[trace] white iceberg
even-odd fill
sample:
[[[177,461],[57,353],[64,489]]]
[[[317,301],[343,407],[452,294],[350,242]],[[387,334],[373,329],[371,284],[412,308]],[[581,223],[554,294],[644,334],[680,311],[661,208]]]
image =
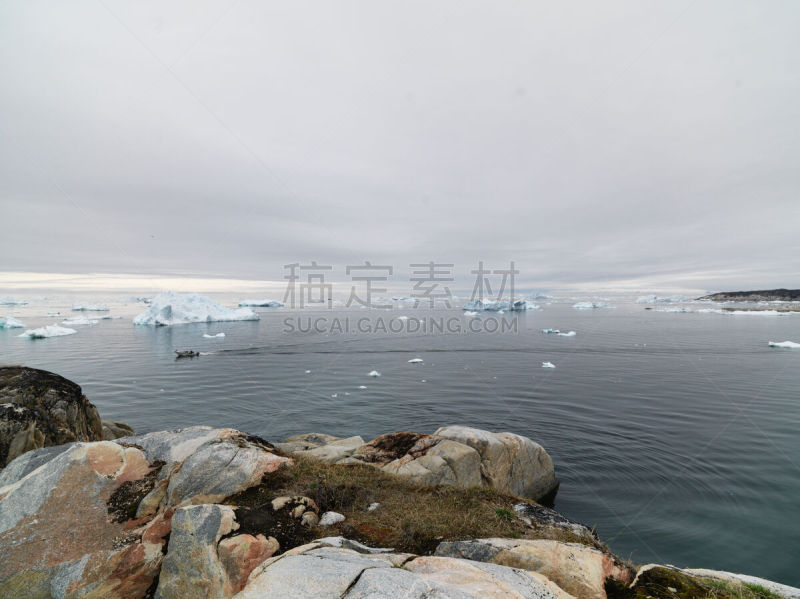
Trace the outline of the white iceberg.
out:
[[[411,364],[416,364],[424,362],[423,361],[423,359],[419,358],[414,358],[407,361]]]
[[[73,305],[72,310],[75,311],[99,311],[104,312],[109,310],[108,306],[101,304],[78,303]]]
[[[133,319],[133,325],[167,326],[200,322],[237,321],[259,320],[260,316],[248,308],[233,309],[223,306],[207,297],[194,293],[184,293],[166,292],[160,294],[153,299],[147,311],[140,314]]]
[[[464,311],[464,315],[468,317],[474,317],[478,316],[478,312],[474,311],[472,311],[466,310],[468,311]]]
[[[567,332],[558,332],[557,335],[560,336],[568,337],[572,337],[576,336],[576,332],[574,331],[569,331]]]
[[[80,317],[69,318],[62,321],[62,324],[72,326],[91,326],[97,324],[98,320],[91,319],[87,317],[83,316],[78,316]]]
[[[374,370],[370,372],[369,371],[368,376],[373,377],[380,377],[381,375],[380,371]]]
[[[33,339],[40,339],[52,337],[71,335],[78,332],[74,329],[58,326],[60,325],[55,324],[40,328],[27,330],[17,337],[25,337]]]
[[[20,321],[14,318],[9,316],[10,317],[0,317],[0,329],[23,328],[27,326]]]
[[[789,341],[777,342],[769,341],[769,346],[772,347],[790,349],[800,349],[800,343]]]
[[[513,311],[521,311],[538,309],[541,307],[524,299],[522,300],[516,300],[512,303],[505,300],[473,300],[466,303],[462,309],[465,311],[492,311],[496,312]]]
[[[548,361],[544,361],[546,362],[542,362],[542,368],[548,368],[553,369],[557,367],[552,363]]]
[[[203,336],[205,338],[211,339],[218,338],[223,338],[227,335],[223,332],[219,333],[211,335],[213,334],[204,333]]]
[[[553,329],[547,328],[549,329],[542,329],[542,333],[547,334],[560,334],[560,330],[558,329]]]
[[[585,310],[590,309],[595,309],[600,308],[607,307],[607,303],[598,301],[599,302],[581,302],[575,303],[572,307],[575,309]]]
[[[266,299],[246,299],[239,302],[238,305],[241,307],[270,307],[275,308],[284,307],[284,303],[276,300]]]
[[[646,296],[641,296],[636,299],[636,303],[640,304],[647,303],[679,303],[685,301],[684,297],[679,295],[667,296],[648,295]]]
[[[358,389],[363,390],[367,389],[368,388],[364,385],[360,385],[359,387],[358,385]]]

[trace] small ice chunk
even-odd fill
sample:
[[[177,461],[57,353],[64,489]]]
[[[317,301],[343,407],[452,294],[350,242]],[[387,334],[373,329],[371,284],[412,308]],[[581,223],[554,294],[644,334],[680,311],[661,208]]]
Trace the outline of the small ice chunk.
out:
[[[556,367],[552,362],[546,361],[544,362],[542,362],[542,368],[552,368],[550,369],[556,368]]]
[[[331,394],[332,399],[333,398],[337,398],[338,397],[338,393],[335,393]]]
[[[566,332],[558,332],[557,334],[558,336],[571,337],[576,336],[576,332],[574,331],[570,331]]]
[[[411,364],[416,364],[424,362],[422,358],[414,358],[407,361]]]
[[[239,302],[238,305],[241,307],[270,307],[275,308],[284,307],[284,303],[276,300],[266,299],[246,299]]]
[[[205,333],[203,334],[203,338],[213,339],[216,338],[223,338],[226,336],[224,332],[222,332],[215,334],[211,334]]]
[[[547,328],[549,329],[542,329],[542,333],[547,334],[560,334],[560,330],[558,329],[553,329]]]
[[[408,316],[402,315],[403,316],[398,316],[397,319],[403,321],[408,320]]]
[[[109,310],[108,306],[102,304],[80,303],[75,303],[72,308],[73,311],[100,311],[104,312]]]
[[[380,377],[381,375],[381,373],[379,371],[375,370],[368,372],[368,376],[373,377]]]
[[[358,389],[363,390],[368,388],[364,385],[360,385],[359,387],[358,385]]]
[[[260,320],[260,316],[248,308],[230,309],[206,297],[195,293],[186,293],[164,292],[155,297],[150,304],[148,310],[140,314],[133,319],[133,325],[169,326],[173,325],[200,322],[240,321]]]
[[[27,326],[20,321],[14,318],[9,316],[10,317],[0,317],[0,329],[23,328]]]
[[[85,316],[79,316],[77,317],[69,318],[62,321],[62,324],[73,326],[91,326],[97,324],[99,320],[91,319]]]
[[[376,510],[380,505],[380,503],[378,502],[373,502],[375,503],[371,503],[367,508],[367,511],[371,512]]]
[[[60,312],[58,311],[52,311],[47,313],[48,316],[56,316],[60,315]]]
[[[339,512],[328,511],[323,514],[320,519],[318,525],[321,526],[330,526],[337,523],[345,521],[345,516]]]
[[[305,374],[310,374],[311,372],[311,370],[305,370]]]
[[[768,346],[772,347],[790,349],[800,349],[800,343],[790,341],[776,342],[770,341]]]
[[[464,311],[464,315],[468,317],[475,317],[479,314],[478,313],[477,311],[472,311],[466,310],[468,311]]]
[[[19,335],[18,337],[25,337],[33,339],[40,339],[59,336],[63,336],[75,334],[78,332],[74,329],[59,326],[58,324],[55,324],[35,329],[30,329]]]

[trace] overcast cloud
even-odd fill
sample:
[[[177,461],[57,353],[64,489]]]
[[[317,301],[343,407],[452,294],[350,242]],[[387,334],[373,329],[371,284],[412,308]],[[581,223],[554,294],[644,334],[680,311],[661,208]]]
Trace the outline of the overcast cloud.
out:
[[[365,260],[394,265],[401,274],[412,261],[453,262],[465,273],[480,259],[496,267],[515,259],[526,282],[536,286],[602,286],[622,282],[645,287],[736,288],[800,285],[800,4],[792,1],[534,2],[397,1],[318,2],[54,0],[7,0],[0,4],[0,271],[147,273],[281,279],[283,263],[313,260],[340,266]]]

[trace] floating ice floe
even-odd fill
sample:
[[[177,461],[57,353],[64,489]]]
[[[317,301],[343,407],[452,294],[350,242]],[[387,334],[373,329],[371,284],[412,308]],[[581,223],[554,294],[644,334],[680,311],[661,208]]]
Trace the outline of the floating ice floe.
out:
[[[769,341],[769,345],[770,347],[790,349],[800,349],[800,343],[789,341],[777,342]]]
[[[576,336],[576,332],[574,331],[562,332],[558,329],[553,329],[549,328],[547,329],[542,329],[542,333],[547,334],[554,334],[559,336],[570,337]]]
[[[474,311],[472,311],[466,310],[468,311],[464,311],[464,315],[468,317],[474,317],[478,316],[478,312]]]
[[[571,337],[576,336],[576,332],[574,331],[570,331],[566,332],[558,332],[557,334],[558,336]]]
[[[576,303],[572,306],[574,309],[578,309],[582,310],[602,308],[607,307],[607,303],[599,301],[597,302],[580,302]]]
[[[397,320],[404,321],[408,320],[408,316],[402,315],[397,317]]]
[[[654,310],[655,312],[676,313],[690,313],[694,311],[690,309],[685,307],[672,307],[670,308],[661,308]]]
[[[381,375],[381,373],[379,371],[375,370],[368,372],[368,376],[373,377],[380,377]]]
[[[416,364],[424,362],[423,361],[423,359],[419,358],[414,358],[407,361],[411,364]]]
[[[27,325],[12,317],[0,317],[0,329],[23,328]]]
[[[750,315],[773,316],[785,316],[797,313],[795,312],[785,312],[774,310],[734,310],[712,309],[698,309],[697,313],[710,313],[730,315]]]
[[[70,326],[90,326],[98,324],[98,320],[92,319],[85,316],[79,316],[77,317],[69,318],[62,321],[62,324]]]
[[[364,385],[360,385],[359,387],[358,385],[358,389],[363,390],[367,389],[368,388]]]
[[[28,302],[21,300],[17,300],[13,298],[9,297],[0,298],[0,305],[7,306],[17,306],[26,305]]]
[[[466,311],[492,311],[496,312],[511,311],[522,311],[540,309],[538,305],[523,299],[524,300],[516,300],[512,303],[505,300],[473,300],[465,304],[462,309]]]
[[[311,372],[311,370],[307,370],[309,369],[305,370],[305,374],[310,374]]]
[[[241,307],[270,307],[275,308],[284,307],[284,303],[276,300],[264,299],[247,299],[240,301],[238,305]]]
[[[226,336],[224,332],[222,332],[215,334],[211,334],[205,333],[203,334],[203,338],[213,339],[216,338],[223,338]]]
[[[551,362],[547,361],[546,361],[544,362],[542,362],[542,368],[548,368],[552,369],[557,367]]]
[[[109,307],[103,304],[95,304],[81,303],[73,304],[72,311],[93,311],[104,312],[109,311]]]
[[[166,292],[160,294],[153,299],[147,311],[140,314],[133,319],[133,325],[140,325],[167,326],[200,322],[241,321],[259,320],[260,316],[248,308],[233,309],[223,306],[207,297],[194,293],[184,293]]]
[[[25,337],[33,339],[39,339],[76,334],[78,332],[74,329],[60,326],[56,324],[55,324],[35,329],[30,329],[19,335],[18,337]]]

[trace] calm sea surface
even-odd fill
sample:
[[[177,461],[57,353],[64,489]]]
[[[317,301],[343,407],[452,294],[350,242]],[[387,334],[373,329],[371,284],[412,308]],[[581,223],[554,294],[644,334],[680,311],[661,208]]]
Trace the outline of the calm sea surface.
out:
[[[284,332],[284,319],[299,316],[290,310],[260,310],[262,321],[186,325],[160,328],[132,326],[130,317],[144,310],[144,305],[110,301],[111,313],[126,317],[77,328],[77,335],[41,340],[18,339],[19,329],[0,331],[0,363],[13,363],[51,370],[77,382],[104,417],[127,422],[140,432],[202,424],[235,427],[275,441],[294,433],[316,431],[368,439],[393,430],[428,432],[449,423],[524,434],[543,444],[553,458],[561,485],[555,504],[559,512],[595,527],[614,552],[640,563],[657,562],[742,572],[800,586],[800,350],[770,349],[768,341],[800,340],[800,315],[774,316],[658,312],[632,302],[612,301],[613,309],[574,310],[566,299],[542,304],[542,310],[495,318],[518,318],[518,333],[357,334]],[[15,315],[31,327],[78,315],[70,310],[71,300],[39,299],[21,307],[0,307],[0,315]],[[301,313],[301,325],[313,317],[383,320],[429,313],[397,309],[390,311],[340,310]],[[174,349],[194,349],[209,353],[194,359],[175,360]],[[577,331],[572,338],[541,334],[542,327]],[[459,310],[434,314],[467,322]],[[226,332],[225,339],[204,339],[202,333]],[[380,379],[366,376],[373,369],[382,372]],[[543,360],[557,365],[555,369],[541,368]],[[423,364],[407,363],[418,356]]]

